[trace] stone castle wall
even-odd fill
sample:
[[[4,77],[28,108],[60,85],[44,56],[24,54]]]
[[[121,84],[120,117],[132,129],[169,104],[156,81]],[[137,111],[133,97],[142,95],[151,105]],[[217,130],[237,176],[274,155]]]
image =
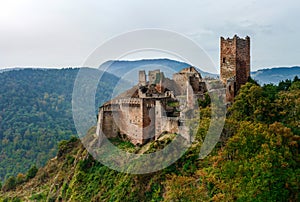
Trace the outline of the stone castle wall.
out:
[[[97,134],[103,133],[106,137],[111,138],[116,137],[119,135],[126,135],[129,140],[134,144],[143,144],[150,140],[157,139],[162,132],[169,131],[174,132],[174,133],[179,131],[176,128],[176,123],[174,120],[163,118],[163,116],[166,116],[165,110],[167,101],[167,98],[162,98],[158,100],[154,98],[152,99],[147,98],[145,99],[140,99],[139,103],[133,104],[128,104],[128,99],[118,100],[118,104],[111,104],[107,106],[101,107],[99,112],[98,119],[98,125]],[[100,125],[102,129],[100,132]]]
[[[109,138],[116,137],[121,134],[126,134],[128,138],[135,144],[142,142],[142,138],[140,134],[142,134],[143,124],[143,117],[142,110],[143,106],[141,102],[139,103],[135,101],[134,103],[130,102],[128,103],[129,99],[124,99],[123,102],[119,100],[119,103],[102,107],[100,109],[98,117],[98,126],[101,126],[102,131],[100,131],[100,127],[97,132],[99,134],[103,132],[105,136]]]
[[[226,86],[226,99],[228,102],[232,102],[237,93],[241,86],[245,84],[250,76],[250,39],[248,36],[244,39],[240,38],[236,35],[231,39],[229,38],[225,39],[221,36],[220,43],[220,74],[221,80]]]
[[[145,71],[139,71],[139,85],[141,86],[145,86],[146,84],[146,75]]]
[[[139,71],[139,80],[138,87],[127,91],[121,96],[106,103],[99,109],[97,129],[97,135],[101,138],[105,136],[109,138],[125,135],[133,144],[144,144],[152,140],[156,140],[161,134],[165,132],[178,134],[183,131],[180,127],[180,114],[176,108],[181,108],[181,106],[173,106],[172,103],[182,100],[185,105],[192,105],[194,101],[193,92],[198,95],[206,89],[205,83],[203,82],[200,74],[193,67],[189,67],[176,74],[173,75],[174,81],[164,77],[163,73],[159,70],[149,71],[148,77],[149,81],[146,80],[146,75],[144,71]],[[178,91],[178,86],[180,90]]]
[[[193,107],[195,99],[204,99],[204,93],[208,91],[206,84],[202,79],[201,75],[194,67],[188,67],[173,75],[173,80],[164,77],[164,74],[158,70],[149,71],[147,77],[145,71],[139,71],[139,82],[136,88],[133,88],[125,92],[124,95],[112,100],[100,107],[98,116],[97,133],[100,138],[104,135],[110,138],[125,135],[134,144],[144,144],[151,140],[156,140],[163,132],[182,134],[186,135],[186,139],[190,141],[189,133],[185,124],[185,117],[181,117],[183,113],[177,114],[178,110],[170,106],[167,102],[177,100],[181,105],[177,107],[180,111],[184,109]],[[235,36],[231,39],[229,38],[225,39],[221,36],[220,45],[220,76],[221,80],[226,87],[226,102],[233,102],[236,95],[241,86],[246,83],[250,75],[250,37],[243,39]]]
[[[228,79],[235,76],[236,74],[236,40],[234,39],[226,39],[226,40],[222,37],[221,36],[220,47],[220,71],[221,81],[225,84],[227,80]]]
[[[247,39],[241,39],[239,38],[238,37],[236,47],[237,45],[237,61],[236,66],[237,64],[236,71],[236,77],[237,89],[240,89],[241,85],[245,84],[250,76],[250,38],[248,37],[245,38]]]
[[[160,74],[160,70],[152,70],[151,72],[150,70],[148,74],[149,84],[154,84],[157,77],[157,74]]]

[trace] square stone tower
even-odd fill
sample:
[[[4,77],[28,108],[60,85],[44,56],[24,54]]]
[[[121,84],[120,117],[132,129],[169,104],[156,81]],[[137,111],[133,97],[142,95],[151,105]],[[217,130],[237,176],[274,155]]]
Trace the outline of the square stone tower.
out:
[[[248,80],[250,76],[250,38],[248,35],[245,39],[239,38],[236,34],[232,39],[229,38],[225,39],[221,36],[220,43],[220,74],[221,80],[226,87],[226,99],[228,102],[232,102],[237,93],[241,86],[245,84]]]

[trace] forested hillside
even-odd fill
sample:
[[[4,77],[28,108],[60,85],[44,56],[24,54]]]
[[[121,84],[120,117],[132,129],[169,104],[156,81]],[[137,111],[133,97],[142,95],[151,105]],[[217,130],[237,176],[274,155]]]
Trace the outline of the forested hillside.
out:
[[[242,87],[234,103],[228,110],[228,116],[219,143],[211,154],[202,160],[198,158],[201,145],[209,126],[211,108],[208,100],[200,102],[201,120],[196,138],[191,148],[175,163],[161,171],[155,173],[143,175],[135,175],[120,173],[110,169],[93,159],[87,152],[80,142],[75,138],[60,143],[57,158],[49,161],[45,167],[40,169],[31,176],[32,169],[26,173],[33,179],[20,180],[21,176],[12,177],[3,184],[0,196],[5,200],[46,201],[299,201],[300,177],[300,157],[299,153],[300,135],[300,80],[296,77],[293,81],[288,80],[281,82],[278,86],[272,85],[259,86],[254,82],[248,83]],[[161,148],[169,142],[171,135],[148,144],[146,148],[137,148],[128,142],[113,140],[114,144],[129,152],[138,152],[142,150],[147,153]]]
[[[69,139],[72,135],[76,135],[76,131],[73,122],[71,101],[74,82],[79,69],[47,69],[23,69],[18,70],[8,71],[0,73],[0,182],[7,176],[15,175],[21,172],[25,172],[31,165],[36,164],[38,167],[43,166],[46,161],[55,156],[58,142],[64,139]],[[117,77],[105,73],[105,79],[97,87],[102,89],[96,95],[96,105],[98,106],[104,101],[109,99],[114,84],[118,81]],[[89,71],[97,71],[91,69]]]

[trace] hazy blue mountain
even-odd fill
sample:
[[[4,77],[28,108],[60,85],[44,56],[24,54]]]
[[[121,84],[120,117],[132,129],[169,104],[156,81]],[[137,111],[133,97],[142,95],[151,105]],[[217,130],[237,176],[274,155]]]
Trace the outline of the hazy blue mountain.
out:
[[[115,61],[111,60],[104,63],[99,68],[109,73],[113,74],[126,80],[131,82],[131,86],[137,83],[138,79],[137,77],[139,69],[143,69],[148,70],[160,69],[164,70],[167,76],[172,77],[173,72],[177,72],[186,67],[191,66],[187,63],[169,59],[142,59],[144,60],[127,61],[117,60]],[[281,80],[292,79],[296,76],[300,77],[300,66],[295,66],[293,67],[275,67],[265,68],[255,71],[251,71],[251,77],[255,80],[260,84],[264,84],[271,83],[278,84]],[[201,69],[197,68],[203,77],[209,77],[216,78],[220,75],[202,71]],[[16,70],[20,70],[24,68],[16,68],[4,69],[0,69],[0,73],[8,71]]]
[[[300,68],[299,66],[295,66],[293,67],[279,67],[275,68],[261,69],[257,71],[251,73],[252,78],[257,81],[261,84],[269,83],[273,83],[276,84],[283,80],[289,79],[291,80],[296,76],[300,77]]]
[[[101,69],[113,74],[119,77],[123,77],[124,79],[132,82],[134,85],[137,81],[138,70],[141,69],[149,70],[160,69],[167,70],[166,75],[170,77],[175,72],[177,72],[186,67],[192,66],[183,62],[167,59],[144,59],[146,60],[126,61],[108,61],[104,63],[100,66]],[[261,84],[272,83],[276,84],[283,80],[289,79],[293,79],[296,75],[300,76],[300,69],[299,65],[294,67],[277,67],[265,69],[259,69],[261,70],[251,72],[251,77],[257,81]],[[206,72],[202,71],[201,69],[197,68],[203,77],[210,77],[217,78],[219,75]]]
[[[191,65],[184,62],[177,61],[168,59],[142,59],[144,60],[126,61],[121,61],[117,60],[115,61],[111,60],[104,63],[100,66],[100,70],[104,70],[117,76],[123,78],[132,82],[132,83],[136,83],[138,80],[137,76],[140,69],[144,69],[147,73],[149,70],[160,69],[165,73],[167,77],[172,77],[172,74],[179,71],[184,68],[191,66]],[[205,72],[198,68],[199,71],[203,77],[211,77],[216,78],[217,76],[218,75],[206,72]]]
[[[7,71],[20,70],[25,68],[2,68],[4,69],[0,69],[0,73],[7,72]]]

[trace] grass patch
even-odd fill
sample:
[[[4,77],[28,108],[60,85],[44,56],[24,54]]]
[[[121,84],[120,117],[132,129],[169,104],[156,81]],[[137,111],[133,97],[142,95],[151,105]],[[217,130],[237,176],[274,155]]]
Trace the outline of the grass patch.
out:
[[[111,143],[118,147],[118,148],[130,153],[135,153],[139,148],[133,144],[128,140],[123,140],[117,137],[115,138],[111,138],[109,139]]]

